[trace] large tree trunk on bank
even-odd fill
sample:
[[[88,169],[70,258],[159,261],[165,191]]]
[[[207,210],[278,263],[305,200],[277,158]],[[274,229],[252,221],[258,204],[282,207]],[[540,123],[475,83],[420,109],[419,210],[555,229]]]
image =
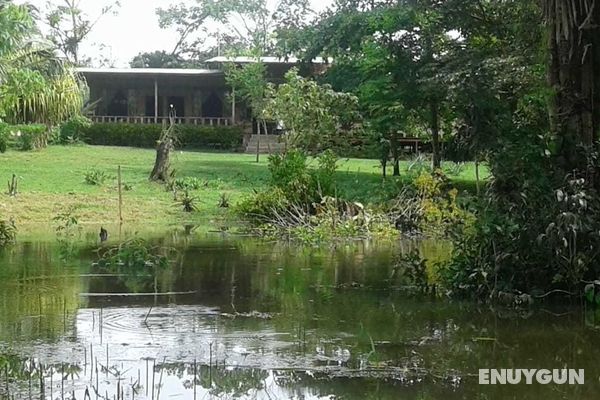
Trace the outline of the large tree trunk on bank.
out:
[[[550,110],[551,127],[559,140],[559,161],[562,168],[567,172],[586,169],[586,159],[578,154],[578,146],[590,148],[598,138],[600,126],[600,0],[544,0],[545,14],[548,27],[548,42],[550,54],[548,81],[554,92]]]
[[[154,181],[158,181],[167,182],[169,178],[170,170],[170,154],[173,148],[173,143],[172,139],[168,138],[159,142],[157,149],[155,164],[150,176],[150,180]]]
[[[170,179],[170,156],[171,152],[174,148],[175,136],[175,116],[174,113],[169,115],[169,127],[163,126],[163,132],[158,142],[155,163],[152,171],[150,175],[150,180],[166,182]]]
[[[439,113],[438,104],[436,101],[432,101],[430,106],[431,108],[431,121],[432,143],[432,166],[434,170],[441,168],[440,142],[439,137]]]

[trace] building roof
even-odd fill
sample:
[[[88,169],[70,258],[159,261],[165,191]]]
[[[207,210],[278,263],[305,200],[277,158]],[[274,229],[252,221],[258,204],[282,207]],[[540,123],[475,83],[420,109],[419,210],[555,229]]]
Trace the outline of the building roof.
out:
[[[239,63],[251,63],[256,62],[257,58],[256,57],[244,56],[231,57],[223,56],[217,56],[219,57],[214,57],[205,61],[207,63],[224,63],[228,62]],[[266,64],[298,64],[301,60],[295,57],[289,57],[285,58],[281,57],[260,57],[260,61]],[[330,60],[319,57],[314,58],[311,63],[320,64],[325,64],[330,62]]]
[[[158,68],[76,68],[76,71],[83,74],[101,74],[108,75],[112,74],[119,75],[132,75],[145,76],[168,75],[190,76],[205,75],[217,75],[222,74],[222,71],[211,69],[180,69]]]

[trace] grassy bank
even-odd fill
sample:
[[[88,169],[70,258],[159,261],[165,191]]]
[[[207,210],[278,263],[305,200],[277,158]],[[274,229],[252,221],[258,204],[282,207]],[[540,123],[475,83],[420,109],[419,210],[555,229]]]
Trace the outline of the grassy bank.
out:
[[[7,182],[13,173],[20,177],[18,197],[8,197],[4,189],[0,195],[0,217],[5,218],[12,217],[19,225],[50,224],[57,213],[68,207],[76,207],[76,214],[83,224],[109,224],[118,222],[117,166],[121,165],[123,182],[132,189],[124,192],[123,203],[123,214],[126,224],[176,224],[204,222],[208,220],[220,220],[227,217],[227,209],[219,208],[218,201],[222,193],[229,195],[232,205],[242,197],[265,186],[268,180],[267,156],[263,156],[260,163],[255,163],[255,156],[243,154],[195,152],[177,152],[171,161],[179,177],[197,177],[204,185],[192,194],[198,199],[199,212],[186,213],[173,200],[173,195],[165,190],[164,186],[147,181],[154,161],[155,151],[151,150],[116,147],[90,146],[53,146],[38,152],[22,152],[10,151],[0,156],[0,182]],[[341,159],[339,163],[339,192],[351,199],[366,202],[379,200],[384,194],[378,160]],[[102,187],[85,183],[85,172],[93,168],[103,171],[112,176]],[[464,187],[474,186],[474,170],[468,165],[453,178]],[[404,172],[408,167],[408,162],[401,166]],[[390,187],[393,183],[389,179],[386,185]]]

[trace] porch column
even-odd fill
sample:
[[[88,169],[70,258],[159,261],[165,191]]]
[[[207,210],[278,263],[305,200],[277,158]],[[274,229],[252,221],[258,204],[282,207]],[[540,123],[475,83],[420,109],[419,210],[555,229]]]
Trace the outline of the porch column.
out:
[[[236,113],[236,98],[235,89],[232,89],[232,109],[231,113],[232,125],[235,125]]]
[[[155,111],[154,122],[157,123],[158,123],[158,84],[157,79],[155,76],[154,83],[154,97]]]

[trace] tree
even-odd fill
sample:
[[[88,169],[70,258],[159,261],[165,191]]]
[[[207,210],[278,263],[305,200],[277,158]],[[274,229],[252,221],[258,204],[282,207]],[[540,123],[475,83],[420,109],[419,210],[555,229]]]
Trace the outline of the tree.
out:
[[[543,0],[545,19],[548,31],[549,64],[548,73],[548,82],[554,93],[551,105],[551,123],[553,132],[556,136],[560,161],[565,171],[585,168],[578,147],[590,148],[598,140],[600,128],[600,5],[593,0]],[[596,184],[600,189],[600,179]]]
[[[311,12],[308,0],[295,1],[291,0],[280,0],[272,10],[266,0],[195,0],[194,5],[186,6],[182,4],[157,9],[161,28],[175,28],[179,35],[179,39],[170,54],[193,59],[198,59],[207,52],[215,52],[219,55],[234,53],[257,52],[261,55],[272,53],[274,49],[276,31],[283,32],[285,26],[291,27],[296,26]]]
[[[164,122],[161,135],[157,143],[155,163],[149,178],[152,181],[168,182],[171,178],[171,171],[170,157],[171,153],[174,149],[177,138],[177,134],[175,120],[175,115],[172,110],[169,114],[168,126]]]
[[[100,19],[107,14],[115,14],[120,6],[119,1],[113,1],[102,7],[98,16],[93,19],[86,15],[80,7],[80,0],[63,0],[62,4],[58,5],[48,2],[48,12],[46,16],[46,22],[50,29],[50,38],[67,59],[76,65],[87,64],[90,60],[82,59],[80,52],[80,45],[88,36]]]
[[[79,112],[82,106],[82,92],[79,80],[70,67],[54,56],[54,50],[50,43],[44,41],[40,37],[28,7],[15,5],[9,2],[1,2],[0,7],[0,30],[6,38],[0,45],[0,117],[11,123],[23,123],[34,122],[54,125]]]
[[[266,135],[268,132],[266,122],[265,111],[267,100],[267,94],[268,84],[266,78],[266,66],[258,59],[254,62],[245,64],[241,66],[231,63],[226,66],[226,81],[233,90],[235,96],[246,102],[250,106],[252,113],[257,125],[257,131],[259,138],[257,142],[256,162],[260,161],[260,139],[261,129]]]
[[[338,62],[353,65],[359,72],[359,77],[350,81],[358,83],[350,90],[359,96],[367,124],[377,131],[383,145],[388,146],[394,155],[396,168],[395,175],[399,173],[398,166],[397,136],[402,132],[415,134],[425,130],[429,132],[432,144],[434,168],[439,168],[441,159],[440,134],[447,123],[445,118],[447,113],[446,90],[440,72],[446,60],[449,45],[453,40],[449,34],[450,29],[443,13],[444,2],[425,0],[386,1],[376,2],[364,0],[342,0],[337,2],[335,7],[322,14],[311,29],[296,32],[296,38],[290,42],[295,44],[294,51],[303,51],[306,61],[318,55],[331,56]],[[416,132],[407,132],[408,128],[418,128]]]
[[[130,68],[191,68],[195,66],[195,64],[191,62],[182,59],[180,56],[168,53],[165,51],[153,51],[155,52],[141,53],[134,57],[130,63]]]
[[[301,77],[295,68],[286,73],[284,83],[276,87],[270,86],[269,101],[266,106],[265,113],[269,119],[282,122],[285,132],[286,148],[301,148],[315,153],[327,149],[336,136],[345,134],[356,128],[360,117],[357,111],[358,100],[355,96],[345,93],[336,92],[328,85],[319,85],[313,80]]]

